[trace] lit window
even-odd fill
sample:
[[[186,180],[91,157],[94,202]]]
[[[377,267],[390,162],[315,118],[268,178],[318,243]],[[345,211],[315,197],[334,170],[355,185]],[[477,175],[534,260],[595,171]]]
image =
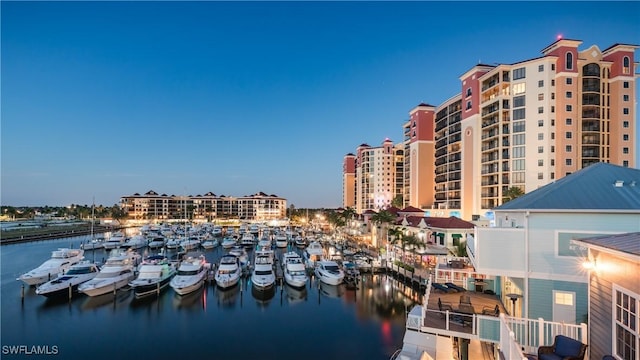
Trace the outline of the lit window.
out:
[[[614,348],[614,354],[623,359],[632,359],[638,355],[640,343],[640,334],[638,331],[640,300],[638,296],[614,284],[614,294],[615,308],[612,315],[615,316],[615,328],[612,335],[614,341],[612,341]]]
[[[560,305],[574,306],[574,294],[572,293],[556,291],[555,294],[555,304]]]

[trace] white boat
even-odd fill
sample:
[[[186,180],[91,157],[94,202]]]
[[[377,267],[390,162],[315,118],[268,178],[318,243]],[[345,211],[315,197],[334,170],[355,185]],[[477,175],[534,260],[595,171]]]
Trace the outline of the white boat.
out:
[[[138,276],[128,284],[133,288],[135,297],[140,298],[150,295],[158,295],[161,291],[167,287],[173,277],[176,273],[176,269],[169,261],[165,255],[153,255],[144,259],[144,260],[138,269]]]
[[[17,280],[23,281],[26,285],[39,285],[57,277],[58,274],[66,272],[71,266],[76,264],[83,260],[84,250],[80,249],[59,248],[51,253],[51,258],[47,260],[38,267],[20,276]]]
[[[207,263],[204,255],[200,253],[188,253],[178,267],[177,273],[171,281],[170,285],[178,295],[185,295],[198,289],[203,285],[206,275],[211,266]]]
[[[297,236],[294,241],[297,248],[303,248],[307,246],[307,243],[305,239],[301,236]]]
[[[180,245],[185,251],[188,251],[196,249],[200,246],[201,243],[199,239],[195,237],[189,237],[181,242]]]
[[[296,288],[300,288],[305,287],[308,281],[308,277],[306,273],[306,269],[302,259],[297,253],[293,252],[288,252],[283,255],[282,259],[282,263],[285,282],[289,285]]]
[[[253,267],[254,266],[251,278],[252,283],[255,288],[260,291],[269,289],[274,287],[276,279],[275,273],[273,268],[274,260],[274,256],[273,251],[264,249],[260,250],[256,250]]]
[[[182,239],[178,237],[173,237],[168,240],[165,245],[167,249],[176,249],[180,248],[180,245],[182,241]]]
[[[317,262],[322,260],[324,257],[324,250],[322,246],[319,242],[315,241],[309,244],[303,253],[303,257],[305,261],[306,266],[310,268],[314,268]]]
[[[152,249],[155,249],[164,247],[166,243],[166,238],[163,236],[155,236],[149,239],[151,240],[148,243],[148,247]]]
[[[245,270],[249,264],[249,257],[247,252],[243,247],[239,246],[234,246],[229,252],[229,254],[235,256],[239,259],[242,270]]]
[[[213,227],[212,231],[212,235],[217,237],[222,236],[222,227],[217,225]]]
[[[248,232],[244,232],[240,240],[240,244],[245,247],[249,247],[249,248],[253,247],[255,242],[255,238],[254,235]]]
[[[288,244],[288,238],[286,234],[282,233],[278,233],[275,237],[275,243],[276,247],[281,248],[286,248]]]
[[[87,242],[80,244],[80,248],[84,250],[91,250],[102,249],[104,246],[104,238],[102,237],[96,237],[98,238],[94,238]]]
[[[48,297],[69,296],[69,288],[71,288],[72,294],[76,292],[79,285],[92,279],[98,274],[99,270],[95,264],[88,261],[82,261],[70,267],[66,274],[61,274],[55,279],[47,282],[41,285],[35,290],[36,294]]]
[[[233,255],[228,254],[221,257],[220,261],[215,274],[215,280],[218,287],[225,289],[235,286],[239,282],[242,272],[239,258]]]
[[[236,239],[232,237],[224,237],[221,244],[224,249],[229,249],[236,245]]]
[[[218,246],[219,244],[219,243],[218,239],[211,239],[203,242],[201,245],[204,249],[212,249]]]
[[[371,272],[372,270],[372,259],[367,256],[357,254],[353,256],[353,260],[358,269],[363,272]]]
[[[146,247],[147,245],[147,238],[142,235],[135,235],[130,238],[123,244],[120,246],[126,249],[131,249],[135,250]]]
[[[339,285],[343,280],[345,275],[344,272],[336,262],[334,261],[323,260],[316,263],[315,274],[318,279],[322,282],[329,285]]]
[[[260,228],[258,224],[251,224],[248,231],[255,236],[257,236],[259,234]]]
[[[124,244],[126,240],[126,237],[123,232],[117,231],[119,232],[112,233],[110,237],[106,239],[103,245],[103,246],[106,250],[110,250],[118,248]]]
[[[264,235],[258,242],[258,246],[261,248],[266,249],[270,249],[272,246],[272,242],[268,235]]]
[[[235,229],[232,227],[230,226],[226,228],[225,233],[226,236],[233,237],[233,236],[235,233]]]
[[[104,265],[101,268],[99,273],[92,279],[78,286],[78,291],[84,293],[89,296],[97,296],[105,294],[121,288],[127,285],[134,277],[134,270],[141,255],[131,251],[124,251],[120,249],[114,249]]]

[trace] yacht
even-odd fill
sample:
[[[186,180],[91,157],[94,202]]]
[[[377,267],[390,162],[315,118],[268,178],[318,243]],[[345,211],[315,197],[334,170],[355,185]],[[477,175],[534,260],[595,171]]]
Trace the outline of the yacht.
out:
[[[268,235],[264,235],[258,242],[258,246],[261,248],[265,249],[269,249],[272,247],[272,243],[271,240]]]
[[[102,249],[104,245],[104,238],[102,237],[96,237],[91,240],[81,244],[80,248],[84,250],[91,250]]]
[[[196,249],[200,246],[201,242],[200,241],[197,237],[191,237],[184,239],[180,244],[180,246],[186,251],[188,251]]]
[[[251,224],[248,231],[255,236],[258,236],[260,229],[259,225],[257,224]]]
[[[118,248],[124,244],[126,240],[126,238],[123,232],[119,231],[114,233],[104,242],[103,247],[107,250],[111,250],[117,248]]]
[[[308,277],[306,273],[306,269],[302,259],[297,253],[293,252],[288,252],[283,255],[282,260],[282,264],[285,282],[289,285],[296,288],[300,288],[305,287],[308,281]]]
[[[283,233],[280,233],[275,236],[275,243],[276,247],[281,248],[286,248],[288,244],[288,239],[287,235]]]
[[[248,232],[244,232],[240,240],[240,243],[242,246],[250,248],[254,246],[254,243],[255,239],[254,235]]]
[[[151,238],[147,246],[151,249],[155,249],[164,247],[166,243],[166,239],[164,236],[158,235]]]
[[[218,246],[219,244],[219,243],[218,239],[210,239],[205,241],[200,245],[205,249],[212,249]]]
[[[343,270],[340,267],[335,261],[321,260],[323,261],[318,261],[315,270],[315,276],[322,282],[329,285],[336,285],[341,284],[343,280],[345,275]]]
[[[273,251],[264,249],[260,250],[256,250],[255,255],[253,272],[251,278],[253,286],[258,290],[266,290],[274,287],[276,279],[273,267],[274,263],[274,256]]]
[[[305,239],[301,236],[297,236],[294,241],[297,248],[303,248],[307,246],[307,243]]]
[[[217,225],[213,227],[212,231],[212,235],[216,237],[218,237],[222,236],[222,227],[218,225]]]
[[[199,289],[203,284],[206,276],[211,265],[207,263],[204,255],[200,253],[188,253],[179,265],[176,276],[171,280],[170,285],[178,295],[185,295]]]
[[[235,286],[239,282],[242,272],[239,258],[233,255],[228,254],[221,257],[220,261],[215,274],[215,280],[218,287],[225,289]]]
[[[114,249],[96,276],[92,279],[78,286],[78,291],[84,293],[89,296],[95,296],[102,295],[121,288],[127,285],[134,277],[134,269],[141,255],[131,251],[125,251],[121,249]]]
[[[147,246],[147,238],[142,235],[135,235],[129,239],[123,244],[120,246],[124,248],[136,250]]]
[[[236,245],[236,239],[232,237],[224,237],[221,244],[224,249],[229,249]]]
[[[55,279],[47,282],[37,287],[35,291],[37,295],[42,295],[46,297],[71,296],[69,289],[71,288],[72,293],[76,293],[79,285],[92,279],[98,274],[99,270],[95,264],[88,261],[82,261],[70,267],[66,274],[61,274]]]
[[[136,279],[129,282],[130,287],[133,288],[134,292],[136,298],[141,298],[146,296],[155,294],[158,295],[170,282],[176,272],[174,265],[170,263],[166,256],[162,255],[153,255],[144,259],[138,269],[138,275]]]
[[[303,255],[305,262],[306,266],[310,268],[314,268],[317,262],[323,259],[324,255],[324,250],[320,242],[315,241],[310,243],[304,251]]]
[[[239,246],[234,246],[229,252],[229,254],[238,257],[242,270],[244,270],[248,267],[249,263],[249,257],[247,252],[243,247]]]
[[[167,249],[179,249],[180,247],[180,245],[183,239],[182,239],[178,237],[173,237],[168,240],[165,245]]]
[[[17,280],[23,281],[26,285],[39,285],[57,277],[58,274],[66,272],[71,266],[80,262],[84,257],[84,250],[79,249],[60,248],[52,252],[51,258],[47,260],[38,267],[20,276]]]

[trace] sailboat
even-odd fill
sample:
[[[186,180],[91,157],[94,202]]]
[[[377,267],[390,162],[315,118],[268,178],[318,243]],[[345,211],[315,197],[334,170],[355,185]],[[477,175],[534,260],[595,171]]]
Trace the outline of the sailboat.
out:
[[[93,250],[103,248],[104,244],[102,239],[96,239],[94,236],[95,211],[95,210],[95,201],[92,207],[92,215],[91,224],[90,241],[86,242],[80,245],[83,250]]]

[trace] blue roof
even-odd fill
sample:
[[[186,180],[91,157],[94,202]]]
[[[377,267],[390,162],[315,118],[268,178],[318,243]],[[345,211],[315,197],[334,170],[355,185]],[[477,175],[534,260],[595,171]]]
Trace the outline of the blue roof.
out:
[[[635,232],[631,233],[627,233],[612,235],[607,235],[588,238],[577,239],[573,241],[581,242],[585,244],[598,246],[616,251],[633,255],[640,256],[640,232]]]
[[[622,210],[640,210],[640,170],[606,163],[596,163],[508,202],[494,209],[498,211],[503,210]]]

